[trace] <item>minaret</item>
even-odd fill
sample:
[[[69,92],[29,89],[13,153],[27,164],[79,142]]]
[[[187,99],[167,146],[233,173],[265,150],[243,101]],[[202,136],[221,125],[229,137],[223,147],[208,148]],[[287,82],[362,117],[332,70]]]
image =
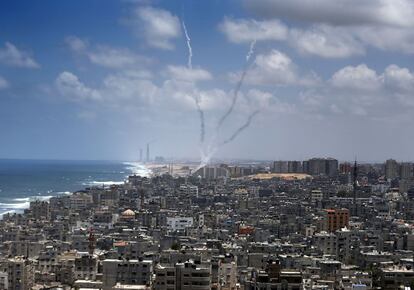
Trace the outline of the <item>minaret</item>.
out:
[[[358,174],[357,161],[355,160],[353,171],[353,201],[354,205],[356,205],[357,191],[357,180]]]

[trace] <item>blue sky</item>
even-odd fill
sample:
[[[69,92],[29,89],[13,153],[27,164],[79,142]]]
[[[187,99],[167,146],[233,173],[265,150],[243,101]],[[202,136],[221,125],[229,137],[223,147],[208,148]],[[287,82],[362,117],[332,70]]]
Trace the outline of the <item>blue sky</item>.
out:
[[[413,140],[414,74],[413,62],[414,44],[414,2],[407,0],[346,0],[330,1],[326,0],[156,1],[145,0],[139,1],[1,1],[0,6],[0,128],[2,135],[0,146],[0,158],[97,159],[136,159],[140,148],[152,139],[152,154],[172,157],[208,158],[212,157],[278,159],[302,159],[314,156],[332,156],[342,159],[382,160],[391,157],[402,160],[414,160],[412,149]],[[235,108],[219,129],[217,123],[231,105],[236,94]],[[183,27],[183,20],[188,31],[193,56],[189,67],[189,52]],[[199,110],[205,114],[205,138],[201,139]],[[251,123],[245,127],[250,115]],[[236,89],[241,80],[241,89]]]

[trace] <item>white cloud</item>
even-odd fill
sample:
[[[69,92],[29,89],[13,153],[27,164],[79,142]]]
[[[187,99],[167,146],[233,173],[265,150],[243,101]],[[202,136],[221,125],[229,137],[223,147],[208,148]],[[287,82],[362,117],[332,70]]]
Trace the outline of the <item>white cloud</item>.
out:
[[[357,38],[367,46],[371,46],[379,49],[385,51],[397,51],[410,54],[414,54],[414,27],[407,28],[385,27],[378,26],[374,27],[372,25],[367,27],[361,27],[353,29],[353,33],[355,36]]]
[[[69,36],[65,38],[65,41],[71,50],[75,52],[84,52],[87,48],[89,46],[88,42],[79,38],[75,36]]]
[[[290,58],[285,54],[277,50],[273,49],[269,53],[265,54],[261,54],[257,55],[254,63],[254,67],[248,72],[247,79],[249,83],[254,84],[261,84],[282,85],[294,83],[296,80],[296,71],[295,66]]]
[[[0,48],[0,63],[4,63],[4,64],[17,67],[28,68],[39,68],[40,66],[34,59],[30,57],[29,53],[19,50],[16,46],[9,42],[6,42],[4,48]]]
[[[9,87],[9,84],[7,80],[0,76],[0,90],[5,89]]]
[[[219,25],[219,29],[224,33],[229,41],[236,43],[250,42],[255,40],[259,41],[274,40],[282,40],[286,39],[288,30],[284,24],[277,20],[269,20],[259,21],[252,19],[232,19],[226,17],[223,22]]]
[[[246,8],[260,16],[268,17],[287,18],[295,20],[336,25],[346,25],[351,26],[358,25],[373,24],[410,27],[414,25],[414,2],[410,0],[308,0],[264,0],[260,1],[254,0],[244,0]]]
[[[133,18],[128,22],[138,33],[143,35],[148,45],[154,47],[162,49],[170,50],[174,48],[172,40],[181,36],[181,26],[178,17],[165,10],[155,8],[148,6],[143,7],[139,7],[134,11]]]
[[[74,101],[98,101],[102,99],[102,97],[98,91],[90,88],[81,82],[77,76],[70,72],[64,71],[57,78],[55,82],[58,91],[63,95]]]
[[[342,58],[364,54],[365,50],[362,44],[350,33],[345,29],[339,28],[335,28],[325,25],[317,25],[305,30],[299,29],[292,29],[290,32],[289,42],[300,52],[305,54],[314,55],[326,58]]]
[[[116,74],[107,76],[103,81],[103,85],[100,90],[100,94],[104,96],[106,102],[112,106],[127,106],[131,104],[135,106],[146,107],[155,103],[156,101],[156,96],[158,89],[150,80],[138,78],[134,75]]]
[[[137,65],[149,63],[150,61],[148,58],[135,53],[125,48],[118,48],[101,45],[91,48],[88,42],[79,38],[74,36],[66,37],[66,42],[71,50],[79,55],[84,55],[92,63],[104,67],[116,69],[135,66]]]
[[[245,19],[229,22],[228,36],[229,40],[236,42],[242,42],[244,35],[248,38],[255,32],[259,35],[272,35],[271,29],[263,30],[269,33],[259,33],[258,23],[276,21],[289,32],[286,40],[301,53],[327,58],[343,58],[365,54],[366,48],[371,47],[385,51],[401,52],[409,54],[414,54],[414,1],[410,0],[339,0],[335,1],[327,0],[264,0],[260,1],[250,0],[244,0],[246,8],[260,19],[264,17],[270,20],[251,20]],[[288,27],[278,20],[284,19],[295,24]],[[303,28],[302,22],[310,22],[310,28]]]
[[[167,65],[166,75],[173,79],[192,82],[201,81],[211,80],[212,76],[209,72],[205,70],[200,68],[196,68],[190,69],[184,66],[179,66],[169,65],[168,67]]]
[[[390,88],[392,88],[400,91],[404,91],[412,93],[414,90],[414,74],[410,72],[410,70],[406,68],[400,68],[399,66],[395,65],[390,65],[385,69],[384,76],[385,84]]]
[[[377,90],[381,88],[382,84],[382,78],[377,75],[376,71],[369,68],[364,64],[361,64],[355,67],[353,66],[347,66],[336,72],[334,74],[331,79],[332,85],[336,87],[349,89],[368,90]]]
[[[326,116],[330,114],[348,114],[367,118],[375,120],[391,120],[397,117],[403,119],[407,116],[412,115],[411,111],[414,106],[414,99],[412,92],[414,89],[414,75],[409,69],[399,67],[396,65],[390,65],[381,73],[370,68],[364,64],[356,66],[347,66],[337,71],[324,85],[312,90],[307,90],[301,93],[300,98],[302,110],[320,116]]]

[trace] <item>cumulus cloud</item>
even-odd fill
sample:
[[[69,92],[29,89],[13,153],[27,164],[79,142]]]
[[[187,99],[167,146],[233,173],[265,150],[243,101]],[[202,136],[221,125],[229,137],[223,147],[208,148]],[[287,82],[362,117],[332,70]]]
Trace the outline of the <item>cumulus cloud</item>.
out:
[[[348,30],[336,27],[332,27],[325,25],[316,25],[308,29],[291,29],[290,33],[289,42],[300,52],[304,54],[320,56],[326,58],[343,58],[366,53],[364,47]]]
[[[187,81],[191,82],[202,81],[210,80],[212,79],[212,75],[206,70],[199,68],[193,68],[191,69],[187,67],[183,66],[179,66],[169,65],[168,67],[167,65],[166,73],[170,78],[183,81]]]
[[[273,49],[267,53],[257,55],[252,66],[248,71],[245,79],[246,83],[251,85],[278,86],[292,85],[295,86],[311,86],[316,85],[319,81],[319,77],[313,73],[303,74],[299,71],[297,66],[288,55],[275,49]],[[237,82],[240,78],[241,71],[237,73],[230,73],[230,81]]]
[[[9,87],[9,84],[7,80],[0,76],[0,90],[5,89]]]
[[[410,0],[338,0],[334,1],[328,0],[264,0],[260,1],[252,0],[244,0],[246,8],[259,16],[275,18],[286,18],[301,21],[317,23],[325,23],[335,25],[346,25],[350,26],[370,24],[382,25],[403,26],[408,27],[414,25],[414,3]]]
[[[40,66],[29,54],[29,53],[18,49],[15,45],[9,42],[6,42],[4,47],[0,49],[0,63],[16,67],[27,68],[39,68]]]
[[[137,32],[139,36],[143,36],[149,46],[162,49],[169,50],[173,49],[174,47],[172,40],[181,36],[181,28],[179,18],[168,11],[148,6],[140,6],[135,9],[131,18],[126,22]]]
[[[331,82],[333,86],[341,88],[353,89],[362,90],[377,90],[381,87],[383,82],[381,77],[377,75],[376,71],[369,68],[364,64],[361,64],[355,67],[353,66],[347,66],[336,72],[334,74],[331,79]]]
[[[98,91],[90,88],[80,81],[78,77],[74,74],[67,71],[63,71],[57,78],[55,82],[56,87],[59,92],[70,99],[76,101],[97,101],[102,99],[102,97]]]
[[[392,51],[401,52],[409,54],[414,54],[414,27],[404,28],[406,27],[401,28],[397,27],[367,26],[369,27],[359,27],[357,30],[356,28],[351,30],[356,39],[368,46],[374,47],[381,50],[386,51]]]
[[[151,79],[146,78],[146,74],[135,73],[132,71],[120,72],[106,76],[100,85],[94,88],[83,83],[75,74],[65,71],[58,76],[55,82],[55,86],[60,95],[71,101],[86,103],[95,102],[97,105],[109,107],[115,109],[129,110],[133,109],[162,110],[174,110],[183,111],[195,110],[194,95],[199,96],[201,107],[206,110],[220,109],[227,104],[229,99],[228,93],[220,89],[211,89],[203,90],[197,87],[196,83],[188,80],[187,76],[184,74],[185,80],[178,78],[172,78],[168,74],[166,79],[159,85],[155,84]],[[209,73],[203,72],[200,79],[210,78]]]
[[[265,54],[261,54],[257,55],[254,64],[254,66],[248,74],[247,81],[252,84],[266,84],[281,85],[290,84],[296,81],[296,69],[294,64],[292,60],[285,54],[277,50],[273,49],[269,53]]]
[[[304,91],[300,94],[301,108],[304,112],[326,116],[330,114],[349,114],[374,119],[382,119],[393,118],[397,115],[399,116],[410,115],[414,102],[412,94],[414,87],[414,75],[409,69],[400,67],[396,65],[390,65],[382,72],[378,72],[364,64],[354,66],[347,66],[334,73],[330,79],[318,88]]]
[[[232,19],[226,17],[222,23],[220,23],[219,28],[226,36],[229,41],[236,43],[250,42],[255,40],[259,41],[274,40],[282,40],[286,39],[288,30],[284,24],[277,20],[267,20],[259,21],[252,19]]]
[[[117,48],[103,45],[99,45],[91,48],[88,42],[79,38],[75,36],[68,36],[65,40],[70,49],[75,53],[85,56],[91,63],[104,67],[116,69],[135,66],[141,64],[145,64],[150,62],[149,58],[140,55],[131,51],[131,50],[124,48]]]

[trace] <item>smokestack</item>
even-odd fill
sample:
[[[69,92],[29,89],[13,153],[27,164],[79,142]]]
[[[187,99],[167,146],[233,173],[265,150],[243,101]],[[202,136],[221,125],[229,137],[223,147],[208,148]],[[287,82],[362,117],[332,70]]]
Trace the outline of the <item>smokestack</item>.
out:
[[[139,162],[142,162],[143,160],[143,150],[141,147],[139,150]]]
[[[146,162],[149,162],[150,160],[150,154],[149,143],[147,143],[146,154]]]

